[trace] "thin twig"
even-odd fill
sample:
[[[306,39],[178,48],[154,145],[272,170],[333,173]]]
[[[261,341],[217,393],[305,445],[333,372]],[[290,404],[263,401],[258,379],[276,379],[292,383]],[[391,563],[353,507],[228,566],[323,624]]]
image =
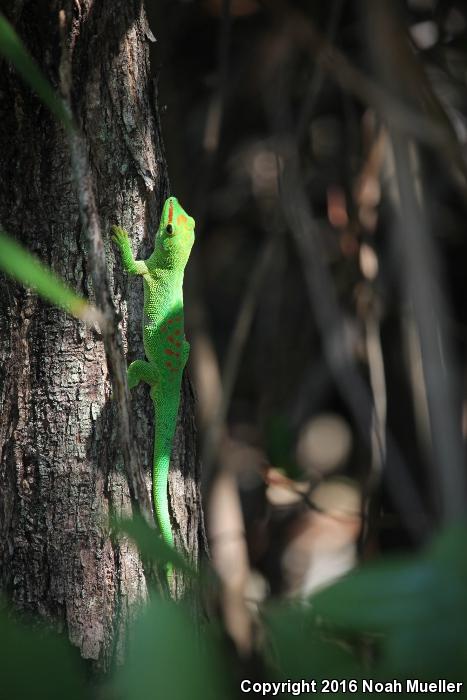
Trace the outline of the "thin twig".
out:
[[[386,385],[384,363],[380,332],[380,324],[374,310],[370,310],[365,321],[366,346],[369,371],[370,384],[373,397],[374,409],[372,417],[372,468],[368,488],[372,489],[380,480],[386,457],[386,432],[387,404]]]
[[[280,172],[279,193],[285,218],[299,254],[311,307],[322,339],[323,351],[336,385],[354,418],[357,428],[365,441],[369,441],[369,428],[374,409],[372,398],[355,365],[345,328],[345,323],[337,301],[335,287],[329,272],[324,263],[325,258],[319,230],[313,216],[300,171],[296,137],[291,137],[289,145],[289,157],[286,166]],[[380,453],[380,461],[391,465],[385,474],[388,487],[404,518],[408,529],[416,540],[423,540],[431,529],[430,522],[417,489],[392,437],[387,434],[385,449],[378,439],[376,447]],[[274,98],[270,104],[270,112],[273,117],[272,127],[275,133],[293,133],[289,111],[286,87],[288,83],[284,75],[279,87],[275,84]]]
[[[324,255],[320,242],[320,237],[301,180],[295,167],[292,163],[282,183],[282,203],[291,234],[298,249],[310,301],[323,343],[323,350],[338,389],[351,412],[363,438],[368,441],[368,430],[373,412],[373,403],[366,385],[356,369],[345,331],[345,324],[336,299],[334,285],[327,269],[323,263]],[[381,462],[387,461],[391,466],[385,473],[387,483],[393,497],[405,519],[408,528],[416,539],[423,539],[431,528],[421,499],[410,475],[403,462],[398,449],[390,435],[388,435],[386,458],[381,443],[377,444]]]
[[[271,234],[268,238],[249,277],[249,284],[245,293],[228,346],[228,350],[222,374],[222,392],[219,407],[207,431],[202,454],[202,461],[204,472],[208,474],[217,453],[224,429],[226,418],[245,345],[247,340],[257,303],[259,293],[272,259],[277,243],[277,234]]]
[[[303,136],[306,131],[320,91],[324,80],[325,71],[321,70],[316,66],[312,76],[310,86],[308,90],[299,115],[297,129],[297,140],[299,144]],[[329,13],[329,17],[326,28],[326,39],[329,44],[333,44],[346,0],[334,0]]]
[[[441,520],[446,521],[458,520],[465,514],[466,498],[466,485],[460,411],[455,411],[455,391],[454,386],[455,370],[454,353],[444,326],[444,319],[448,317],[447,306],[439,282],[442,276],[433,240],[423,206],[423,182],[419,166],[417,147],[398,127],[388,114],[394,159],[398,199],[398,217],[395,223],[393,240],[401,263],[401,277],[403,290],[410,303],[417,332],[423,372],[421,377],[429,416],[430,441],[433,449],[433,459],[427,459],[431,471],[434,500],[440,499]],[[376,3],[367,0],[368,18],[372,29],[368,32],[369,44],[383,83],[402,100],[408,100],[413,89],[413,79],[417,74],[417,66],[412,66],[413,58],[404,48],[402,29],[398,23],[393,4],[387,1]],[[396,76],[402,60],[411,80],[401,80]],[[375,32],[379,38],[375,42]]]
[[[335,82],[366,105],[373,107],[384,121],[389,120],[401,132],[436,149],[443,159],[455,167],[456,183],[463,196],[467,196],[467,165],[462,154],[455,131],[441,103],[434,93],[424,73],[420,72],[414,92],[418,102],[416,106],[399,98],[396,92],[391,92],[381,86],[357,67],[326,37],[321,34],[312,23],[307,15],[297,10],[293,12],[280,0],[275,0],[268,5],[281,22],[283,34],[289,37],[293,45],[303,47],[310,52],[317,63]],[[370,5],[377,6],[375,1]],[[400,51],[400,46],[394,50]]]
[[[454,410],[454,369],[453,354],[444,329],[445,303],[432,281],[439,278],[439,271],[427,224],[415,192],[414,177],[410,161],[409,144],[399,133],[393,132],[392,137],[400,204],[400,213],[395,229],[399,250],[403,249],[402,261],[403,283],[412,305],[415,323],[417,328],[430,423],[430,439],[433,449],[434,461],[428,460],[428,465],[432,466],[433,492],[437,498],[439,493],[442,520],[448,521],[461,519],[465,512],[465,476],[463,456],[460,415]]]
[[[419,104],[411,107],[409,100],[400,99],[397,94],[382,87],[353,65],[346,56],[328,41],[319,35],[314,27],[310,25],[311,46],[317,60],[323,68],[343,89],[347,90],[364,103],[374,108],[386,122],[390,121],[399,132],[429,146],[433,147],[450,166],[455,166],[457,176],[455,181],[463,196],[467,196],[467,167],[454,129],[441,103],[433,91],[430,84],[423,71],[419,70],[417,75],[413,74],[413,96]],[[401,51],[407,47],[401,42],[392,49],[400,56]],[[400,75],[396,68],[395,75]],[[411,65],[406,68],[411,71]]]

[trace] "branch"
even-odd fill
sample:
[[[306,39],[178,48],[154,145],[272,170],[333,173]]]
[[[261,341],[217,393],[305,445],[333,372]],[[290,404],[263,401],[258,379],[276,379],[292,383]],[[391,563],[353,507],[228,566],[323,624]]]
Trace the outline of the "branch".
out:
[[[404,135],[388,114],[395,165],[395,176],[398,192],[398,218],[395,224],[393,238],[401,265],[403,291],[409,300],[418,337],[419,349],[423,371],[419,381],[424,383],[423,389],[429,417],[430,441],[434,457],[427,462],[432,469],[432,486],[435,503],[439,497],[442,521],[455,521],[464,517],[466,485],[460,414],[455,408],[455,369],[454,352],[445,329],[444,319],[448,316],[447,304],[438,281],[443,278],[437,259],[437,254],[428,222],[423,209],[423,184],[420,169],[415,173],[418,154],[415,144]],[[369,42],[383,83],[402,100],[409,100],[418,70],[410,65],[410,56],[402,54],[410,80],[400,80],[397,71],[401,57],[400,47],[403,42],[403,30],[399,25],[391,3],[387,2],[374,3],[367,0],[368,15],[372,30],[368,32]]]

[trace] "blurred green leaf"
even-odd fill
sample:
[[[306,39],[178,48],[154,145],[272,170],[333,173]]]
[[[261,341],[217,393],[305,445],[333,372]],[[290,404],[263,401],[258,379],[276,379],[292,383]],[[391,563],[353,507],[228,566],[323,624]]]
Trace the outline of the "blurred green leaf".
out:
[[[280,679],[322,678],[351,679],[372,678],[382,681],[395,678],[417,678],[427,680],[446,678],[453,681],[467,681],[467,557],[466,552],[467,532],[465,528],[456,528],[445,533],[435,541],[428,551],[414,560],[388,562],[362,569],[331,587],[315,595],[310,602],[284,605],[265,610],[265,618],[269,650],[268,661],[272,674]]]
[[[116,531],[125,533],[134,540],[137,545],[142,557],[156,564],[165,564],[172,563],[174,567],[188,575],[195,577],[196,573],[186,560],[175,550],[165,543],[158,528],[151,528],[141,515],[136,515],[131,519],[113,520],[113,526]]]
[[[79,658],[77,651],[72,648],[67,640],[47,632],[31,628],[19,623],[7,615],[3,610],[0,614],[0,697],[6,700],[22,700],[27,697],[36,700],[82,700],[90,696],[84,682],[84,667]]]
[[[465,547],[467,540],[467,531],[457,529],[444,533],[426,553],[413,562],[388,562],[363,569],[316,595],[312,601],[314,613],[343,632],[372,632],[381,634],[381,655],[378,667],[381,674],[405,677],[433,678],[442,677],[465,678],[467,674],[467,577]]]
[[[16,69],[23,79],[38,95],[69,132],[73,129],[72,120],[67,112],[63,103],[57,95],[34,61],[11,25],[0,12],[0,53],[14,65]]]
[[[445,552],[451,541],[452,533],[448,533],[425,554],[414,562],[404,561],[386,562],[368,567],[350,575],[333,586],[316,595],[313,600],[315,612],[350,629],[385,629],[406,623],[417,624],[435,614],[452,611],[452,601],[456,600],[463,610],[467,607],[467,580],[462,574],[459,565],[462,550],[455,547],[452,558],[441,560],[439,554]]]
[[[213,638],[207,628],[201,629],[195,627],[192,616],[182,605],[156,598],[142,613],[129,634],[129,651],[126,664],[117,674],[116,681],[117,697],[127,700],[146,700],[153,698],[176,700],[227,700],[231,697],[226,670]]]
[[[381,564],[377,568],[365,569],[350,576],[333,587],[318,594],[314,600],[315,610],[327,619],[348,629],[357,630],[379,630],[398,626],[405,623],[417,624],[425,618],[427,613],[427,598],[419,593],[435,593],[437,586],[441,586],[439,597],[444,596],[441,592],[449,583],[449,575],[436,569],[431,562],[420,562],[415,564],[387,563]]]
[[[361,674],[361,669],[354,651],[343,640],[333,639],[320,628],[309,605],[298,603],[272,607],[266,611],[265,620],[270,651],[268,660],[274,675],[281,679],[292,679],[296,680],[312,678],[318,680],[326,678],[344,679],[349,678],[358,678]]]
[[[97,309],[88,304],[86,300],[75,293],[48,268],[0,229],[0,269],[26,286],[32,288],[43,298],[68,312],[77,318],[89,321],[98,319],[99,315]]]

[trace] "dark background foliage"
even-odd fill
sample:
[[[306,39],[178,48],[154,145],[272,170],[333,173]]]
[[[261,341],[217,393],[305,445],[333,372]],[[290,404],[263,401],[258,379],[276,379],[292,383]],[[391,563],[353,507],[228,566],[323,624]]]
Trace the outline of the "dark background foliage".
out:
[[[301,473],[294,456],[298,435],[310,420],[324,412],[340,415],[352,430],[353,446],[339,471],[354,478],[364,490],[372,478],[369,413],[365,411],[361,428],[323,349],[322,327],[311,307],[303,268],[309,264],[295,245],[278,191],[297,149],[301,181],[313,213],[319,239],[358,372],[368,381],[370,373],[366,344],[369,323],[377,322],[386,387],[387,426],[419,496],[425,525],[414,529],[400,517],[396,494],[383,483],[375,495],[383,509],[369,534],[382,549],[408,547],[425,539],[444,518],[426,440],[420,432],[413,361],[407,358],[407,301],[402,274],[403,248],[394,242],[397,211],[394,199],[395,176],[387,142],[378,147],[387,114],[376,86],[414,109],[404,127],[417,136],[417,116],[442,124],[449,119],[457,139],[455,147],[460,158],[464,150],[465,120],[466,15],[460,2],[398,2],[389,4],[408,53],[373,25],[370,8],[365,2],[295,3],[245,2],[148,3],[149,17],[158,40],[153,46],[153,64],[159,77],[159,93],[172,188],[190,208],[198,223],[197,244],[189,282],[187,306],[193,331],[207,331],[221,366],[225,363],[238,313],[252,277],[257,275],[266,242],[275,237],[274,250],[256,294],[254,319],[243,350],[227,417],[229,431],[264,451],[266,461],[296,477]],[[431,281],[446,295],[444,331],[452,348],[456,417],[461,422],[465,369],[465,192],[455,172],[454,158],[429,138],[419,142],[419,164],[424,190],[425,236],[432,238],[438,276]],[[327,40],[355,69],[350,75],[322,60],[316,35]],[[387,67],[389,79],[375,58],[374,42],[392,43],[395,61]],[[362,83],[368,79],[374,81],[375,91],[362,100]]]

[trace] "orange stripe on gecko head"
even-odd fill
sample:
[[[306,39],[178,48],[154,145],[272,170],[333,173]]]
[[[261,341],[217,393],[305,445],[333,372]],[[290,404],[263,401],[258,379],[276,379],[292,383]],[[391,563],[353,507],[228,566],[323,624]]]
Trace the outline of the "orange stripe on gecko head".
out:
[[[173,203],[174,202],[170,201],[169,206],[168,220],[168,224],[171,224],[173,219]]]

